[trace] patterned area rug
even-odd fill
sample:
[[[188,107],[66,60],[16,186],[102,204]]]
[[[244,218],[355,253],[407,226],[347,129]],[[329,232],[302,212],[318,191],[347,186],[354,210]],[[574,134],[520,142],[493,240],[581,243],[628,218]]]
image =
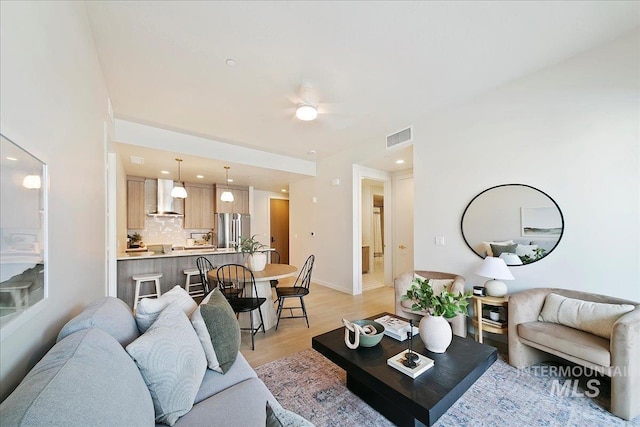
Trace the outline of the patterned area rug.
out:
[[[629,423],[608,413],[610,386],[606,378],[593,380],[590,384],[588,378],[580,377],[582,370],[563,371],[554,365],[537,365],[533,368],[520,371],[510,366],[501,355],[498,359],[446,413],[434,425],[440,427],[479,426],[640,426],[640,416]],[[257,373],[278,400],[284,407],[301,415],[319,427],[357,426],[378,427],[394,426],[391,422],[370,407],[347,389],[345,371],[332,363],[313,349],[308,349],[256,368]],[[573,379],[572,374],[580,376]]]

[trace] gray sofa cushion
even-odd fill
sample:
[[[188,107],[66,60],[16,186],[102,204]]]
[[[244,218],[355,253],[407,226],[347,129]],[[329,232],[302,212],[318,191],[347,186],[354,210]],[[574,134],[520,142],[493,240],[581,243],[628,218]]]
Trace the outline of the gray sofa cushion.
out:
[[[126,351],[131,355],[138,367],[148,387],[152,397],[156,415],[156,421],[173,426],[177,419],[188,412],[192,406],[206,369],[206,360],[204,351],[190,322],[183,310],[177,303],[173,302],[162,311],[148,330],[140,337],[126,347]]]
[[[66,323],[57,337],[57,341],[60,341],[67,336],[77,331],[94,327],[101,329],[106,332],[118,341],[123,347],[129,344],[139,336],[138,328],[130,308],[122,300],[112,297],[103,297],[91,303],[79,314]]]
[[[224,374],[208,369],[207,369],[195,399],[195,404],[210,397],[217,393],[245,380],[252,378],[258,378],[255,372],[251,367],[241,353],[238,353],[235,363],[231,366],[229,370]]]
[[[27,375],[16,389],[0,406],[0,419],[3,426],[28,426],[43,425],[72,427],[99,426],[146,426],[154,424],[154,408],[149,392],[135,364],[117,341],[101,329],[91,328],[74,333],[59,341]]]
[[[565,326],[546,322],[536,322],[520,323],[517,328],[518,335],[522,338],[530,341],[559,351],[583,360],[602,366],[611,366],[610,347],[610,341],[592,334]]]
[[[266,413],[265,406],[267,401],[273,406],[280,406],[261,380],[257,378],[251,378],[225,390],[193,406],[190,412],[179,419],[174,426],[179,427],[189,426],[226,427],[266,426]]]

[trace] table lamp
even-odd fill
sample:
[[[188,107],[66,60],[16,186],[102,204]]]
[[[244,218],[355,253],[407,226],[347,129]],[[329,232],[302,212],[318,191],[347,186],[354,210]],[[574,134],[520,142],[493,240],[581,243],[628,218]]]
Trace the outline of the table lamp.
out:
[[[507,266],[522,265],[523,265],[521,258],[517,255],[513,253],[505,252],[504,252],[500,254],[499,258],[503,259],[505,262]]]
[[[494,257],[487,256],[484,259],[480,267],[475,273],[480,276],[491,279],[484,283],[485,290],[488,296],[499,297],[505,296],[507,293],[507,285],[500,280],[514,280],[514,278],[503,259]]]

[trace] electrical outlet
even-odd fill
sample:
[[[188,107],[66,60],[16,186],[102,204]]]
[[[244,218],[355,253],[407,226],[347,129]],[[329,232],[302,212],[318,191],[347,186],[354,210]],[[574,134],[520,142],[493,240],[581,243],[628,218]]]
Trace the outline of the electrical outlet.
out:
[[[435,236],[435,245],[438,246],[444,246],[445,244],[445,240],[444,236]]]

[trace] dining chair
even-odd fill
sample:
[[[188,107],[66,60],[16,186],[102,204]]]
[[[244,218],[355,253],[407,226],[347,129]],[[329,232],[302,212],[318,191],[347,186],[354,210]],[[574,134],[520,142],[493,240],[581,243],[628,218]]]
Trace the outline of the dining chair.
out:
[[[205,297],[213,290],[209,283],[208,272],[215,269],[211,262],[205,257],[201,256],[196,259],[196,265],[199,271],[201,282],[204,288]]]
[[[270,264],[280,264],[280,255],[278,251],[274,250],[271,250],[267,251],[263,251],[268,254]],[[280,282],[276,279],[272,279],[271,281],[270,279],[270,284],[271,288],[275,288],[278,284]]]
[[[235,264],[225,264],[217,268],[217,281],[221,291],[226,295],[228,300],[238,319],[240,313],[249,313],[249,328],[239,328],[242,330],[248,330],[251,335],[251,347],[253,351],[255,347],[254,336],[262,327],[262,332],[266,334],[261,306],[266,302],[266,298],[258,296],[255,278],[252,271],[243,265]],[[253,315],[254,310],[257,310],[260,318],[260,324],[254,328]]]
[[[311,278],[315,257],[314,255],[310,255],[305,262],[293,286],[291,287],[275,287],[277,298],[277,316],[276,331],[277,329],[281,318],[305,318],[308,329],[309,327],[309,323],[306,308],[304,302],[304,296],[308,295]],[[284,307],[285,300],[291,298],[299,298],[300,302],[300,306],[294,306]],[[290,310],[290,316],[283,317],[281,316],[283,308]],[[302,315],[295,316],[293,313],[293,309],[302,309]]]

